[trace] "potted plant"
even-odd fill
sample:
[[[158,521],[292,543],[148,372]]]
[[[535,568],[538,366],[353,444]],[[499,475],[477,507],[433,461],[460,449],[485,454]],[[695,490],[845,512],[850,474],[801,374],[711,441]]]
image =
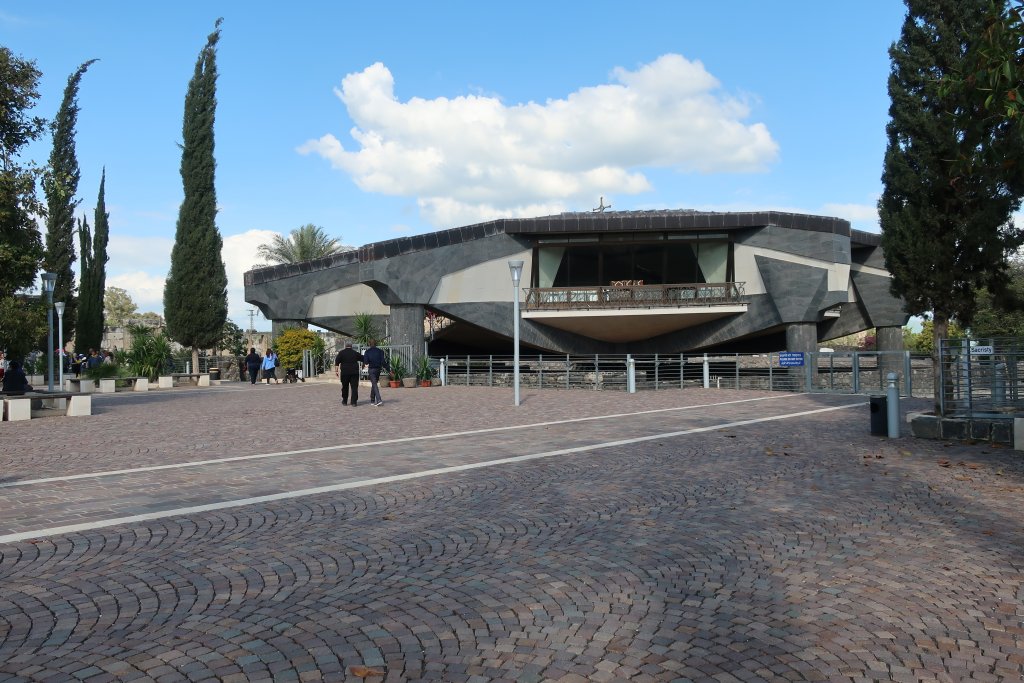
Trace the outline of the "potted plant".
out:
[[[389,384],[391,388],[398,388],[401,384],[401,380],[407,373],[403,358],[397,354],[393,354],[390,360],[390,379]]]
[[[430,364],[429,358],[425,355],[419,357],[416,367],[416,377],[419,381],[421,387],[430,387],[433,374],[433,370]]]

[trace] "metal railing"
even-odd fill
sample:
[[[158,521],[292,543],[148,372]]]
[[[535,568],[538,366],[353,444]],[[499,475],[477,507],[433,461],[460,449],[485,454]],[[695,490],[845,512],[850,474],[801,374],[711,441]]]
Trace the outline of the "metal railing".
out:
[[[896,372],[900,394],[904,396],[932,396],[931,358],[910,356],[909,352],[852,352],[795,354],[773,352],[762,354],[726,354],[548,355],[520,356],[520,387],[545,389],[628,390],[630,363],[633,367],[636,391],[695,388],[747,389],[777,391],[860,394],[886,392],[886,374]],[[471,356],[450,355],[440,359],[444,384],[467,386],[513,386],[514,357],[501,355]],[[800,364],[793,365],[798,355]]]
[[[598,308],[641,308],[721,305],[741,303],[744,293],[745,283],[740,282],[726,283],[712,283],[612,286],[596,286],[526,289],[525,311],[551,310],[586,310]]]
[[[942,415],[949,417],[974,417],[1007,418],[1024,417],[1024,339],[1020,338],[973,339],[940,340],[939,353],[940,382],[942,390],[938,396]]]

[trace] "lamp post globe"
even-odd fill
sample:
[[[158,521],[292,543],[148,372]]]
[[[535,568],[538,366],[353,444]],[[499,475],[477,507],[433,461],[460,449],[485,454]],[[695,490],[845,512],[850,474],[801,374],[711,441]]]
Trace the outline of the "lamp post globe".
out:
[[[514,292],[513,299],[514,327],[514,406],[520,406],[520,383],[519,368],[520,334],[520,316],[519,309],[520,287],[520,282],[524,261],[522,260],[509,260],[508,263],[512,279]]]
[[[48,391],[53,392],[53,354],[54,350],[53,339],[53,293],[57,274],[46,272],[41,275],[43,290],[46,296],[47,304],[48,339],[47,364]]]

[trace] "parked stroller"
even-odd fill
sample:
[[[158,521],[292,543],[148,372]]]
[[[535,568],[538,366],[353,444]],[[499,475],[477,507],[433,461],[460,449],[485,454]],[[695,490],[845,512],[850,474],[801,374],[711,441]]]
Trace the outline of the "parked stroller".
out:
[[[303,376],[302,370],[299,368],[288,368],[286,371],[285,378],[284,378],[286,382],[295,383],[299,381],[304,382],[305,380]]]

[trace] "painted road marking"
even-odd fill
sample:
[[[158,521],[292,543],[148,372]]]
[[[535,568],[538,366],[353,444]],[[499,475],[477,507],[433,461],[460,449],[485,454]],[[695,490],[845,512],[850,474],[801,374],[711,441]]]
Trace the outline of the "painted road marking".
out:
[[[505,431],[589,421],[611,419],[673,411],[712,407],[748,402],[785,398],[799,394],[788,394],[777,396],[763,397],[697,405],[658,409],[637,412],[569,419],[565,420],[488,428],[459,432],[454,432],[431,435],[399,438],[351,444],[343,444],[287,451],[220,458],[126,469],[112,470],[72,475],[31,479],[0,483],[0,489],[58,482],[150,472],[155,471],[198,467],[250,460],[283,457],[312,453],[359,448],[426,440],[433,440]]]
[[[38,529],[0,536],[0,543],[9,543],[55,535],[62,535],[113,526],[142,522],[296,498],[351,489],[404,481],[444,474],[535,460],[557,456],[599,450],[649,441],[824,413],[864,405],[863,401],[850,404],[767,417],[723,423],[714,425],[627,439],[511,457],[482,462],[432,469],[424,471],[290,491],[267,495],[173,509],[144,514],[110,518],[77,524]],[[501,429],[497,428],[466,433],[476,433]],[[402,439],[382,443],[412,440]],[[659,410],[646,412],[663,412]]]

